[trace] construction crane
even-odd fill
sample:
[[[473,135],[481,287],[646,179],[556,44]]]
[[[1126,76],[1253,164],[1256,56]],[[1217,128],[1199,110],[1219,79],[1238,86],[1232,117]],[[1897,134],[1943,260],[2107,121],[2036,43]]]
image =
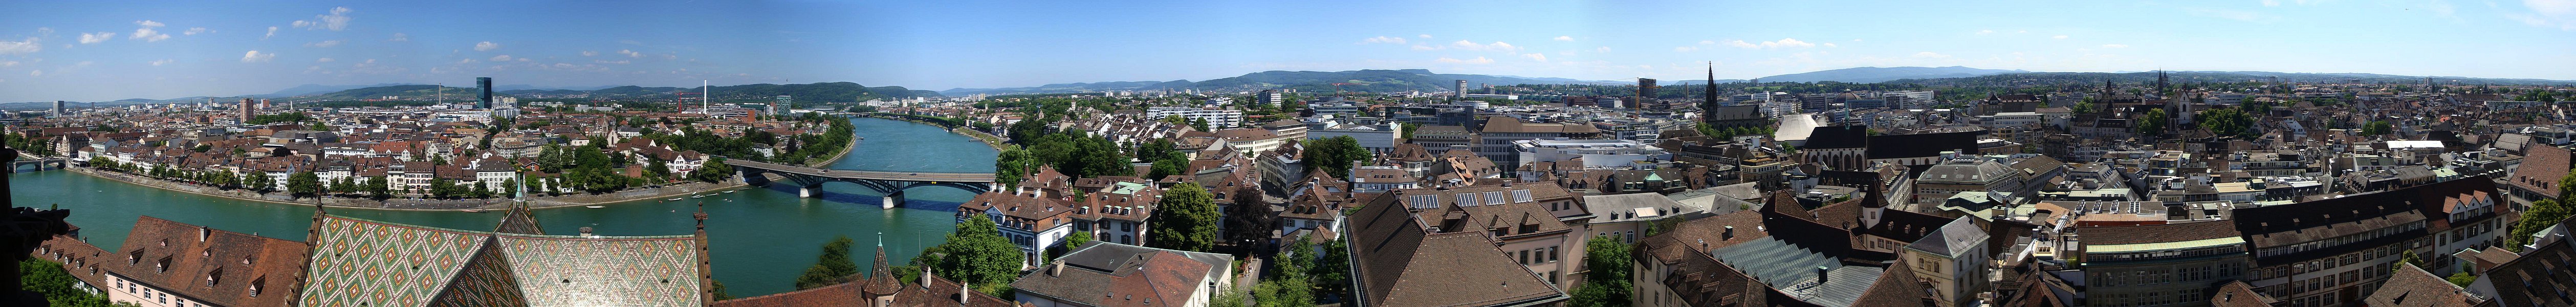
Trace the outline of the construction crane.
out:
[[[703,94],[698,92],[674,92],[673,94],[678,97],[675,101],[675,112],[686,113],[688,110],[686,104],[687,96],[695,94]],[[702,105],[701,108],[706,107]]]

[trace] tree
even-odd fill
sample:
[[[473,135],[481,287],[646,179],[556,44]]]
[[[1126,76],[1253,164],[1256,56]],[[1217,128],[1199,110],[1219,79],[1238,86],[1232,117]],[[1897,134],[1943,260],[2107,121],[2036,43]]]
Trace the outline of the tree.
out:
[[[1094,240],[1095,234],[1089,231],[1077,231],[1065,238],[1064,245],[1067,248],[1078,248]]]
[[[1217,294],[1212,295],[1208,307],[1248,307],[1247,302],[1248,298],[1245,292],[1236,289],[1230,286],[1220,286]]]
[[[1324,245],[1323,257],[1317,260],[1313,269],[1309,270],[1309,274],[1313,276],[1318,290],[1323,293],[1343,294],[1339,297],[1349,297],[1348,293],[1350,266],[1350,257],[1347,239],[1336,239],[1328,242]]]
[[[2208,130],[2213,134],[2220,136],[2232,136],[2250,138],[2255,136],[2252,127],[2254,123],[2253,117],[2246,112],[2232,108],[2220,108],[2199,113],[2197,120],[2200,128]]]
[[[1586,242],[1586,250],[1583,262],[1585,266],[1584,284],[1574,291],[1571,306],[1628,306],[1631,288],[1629,273],[1634,261],[1630,254],[1632,249],[1630,245],[1608,236],[1595,236]]]
[[[713,158],[708,162],[689,173],[689,177],[696,180],[712,183],[722,181],[731,177],[733,172],[732,167],[725,163],[725,159],[721,158]]]
[[[2508,248],[2519,251],[2532,240],[2532,235],[2543,229],[2554,226],[2568,218],[2571,211],[2561,200],[2548,199],[2533,202],[2531,208],[2523,213],[2521,219],[2513,224],[2509,233],[2511,243]]]
[[[2388,121],[2381,120],[2368,122],[2362,130],[2361,133],[2366,136],[2373,136],[2384,135],[2392,133],[2394,128],[2393,123]]]
[[[369,177],[365,185],[361,190],[365,191],[373,198],[381,199],[389,197],[390,193],[390,185],[385,176],[376,176],[374,177]]]
[[[996,181],[1012,188],[1016,188],[1024,176],[1028,175],[1029,170],[1033,168],[1032,159],[1029,153],[1020,148],[1015,147],[1004,150],[997,154],[995,165],[995,171]]]
[[[2166,125],[2170,118],[2163,109],[2151,109],[2135,125],[2138,133],[2157,134],[2161,134],[2164,130]]]
[[[502,197],[516,197],[519,193],[520,187],[516,178],[505,179],[503,186]]]
[[[841,283],[849,281],[849,277],[859,272],[856,263],[851,259],[850,252],[851,248],[854,244],[853,240],[845,236],[839,236],[822,246],[823,252],[818,258],[817,263],[810,267],[796,279],[795,285],[798,290],[809,289]]]
[[[267,192],[275,190],[274,180],[264,171],[254,169],[247,171],[242,180],[241,185],[245,188],[261,192]]]
[[[652,179],[655,181],[662,181],[670,177],[670,172],[667,164],[663,159],[647,157],[648,162],[644,169],[646,178]]]
[[[946,254],[944,258],[939,258],[933,266],[935,273],[969,283],[987,285],[1006,284],[1017,278],[1019,269],[1023,267],[1023,254],[1019,247],[1000,235],[997,224],[983,214],[976,214],[968,221],[957,225],[956,231],[946,236],[946,242],[931,249]]]
[[[1205,252],[1214,246],[1218,237],[1218,224],[1220,216],[1208,190],[1195,183],[1183,182],[1166,191],[1164,197],[1157,202],[1158,207],[1149,220],[1157,228],[1149,233],[1149,243],[1155,247],[1178,250]]]
[[[1364,162],[1373,158],[1373,153],[1360,146],[1355,139],[1349,136],[1336,136],[1307,142],[1302,158],[1310,168],[1325,171],[1335,178],[1346,178],[1352,168],[1352,162]]]
[[[93,294],[73,287],[79,280],[65,269],[62,263],[31,257],[18,263],[21,274],[18,279],[22,286],[21,290],[41,294],[51,307],[136,306],[129,303],[112,303],[106,296]]]
[[[297,197],[310,197],[320,195],[324,190],[321,181],[316,173],[309,171],[292,173],[288,179],[288,187],[289,192]]]

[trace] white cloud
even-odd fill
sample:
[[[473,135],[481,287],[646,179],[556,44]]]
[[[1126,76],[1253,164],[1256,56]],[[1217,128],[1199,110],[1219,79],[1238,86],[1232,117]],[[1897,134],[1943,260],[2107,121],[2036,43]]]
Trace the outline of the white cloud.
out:
[[[2066,39],[2070,37],[2067,35],[2058,35],[2051,37],[2054,39]]]
[[[474,50],[481,51],[488,51],[500,48],[501,46],[500,44],[487,41],[477,43],[474,47]]]
[[[585,57],[598,55],[599,53],[595,51],[581,51],[580,54]]]
[[[340,45],[345,41],[339,40],[327,40],[323,41],[304,44],[308,47],[326,48],[333,47]]]
[[[1705,45],[1712,45],[1717,43],[1717,42],[1709,40],[1702,40],[1704,41],[1699,41],[1698,44]]]
[[[1518,52],[1520,48],[1507,43],[1498,41],[1490,44],[1480,44],[1465,40],[1460,40],[1450,44],[1449,47],[1465,50],[1478,51],[1500,51],[1510,53]]]
[[[103,42],[111,39],[115,37],[115,33],[111,32],[100,32],[96,33],[82,33],[78,41],[82,44],[91,44]]]
[[[1611,52],[1612,48],[1610,47],[1605,46],[1601,46],[1594,49],[1595,52],[1600,53],[1604,53]]]
[[[1435,62],[1459,64],[1488,64],[1494,61],[1485,57],[1480,56],[1470,59],[1463,60],[1444,57],[1436,58]]]
[[[309,29],[325,29],[333,31],[340,31],[345,29],[350,19],[346,14],[353,10],[345,7],[336,7],[330,10],[328,14],[320,15],[316,15],[316,20],[297,20],[292,23],[293,27]]]
[[[2129,45],[2121,44],[2106,44],[2101,46],[2104,48],[2125,48],[2129,47]]]
[[[1690,52],[1698,50],[1700,48],[1693,46],[1680,46],[1678,47],[1674,47],[1674,52]]]
[[[1816,46],[1815,44],[1790,38],[1773,41],[1753,42],[1747,42],[1740,40],[1731,40],[1720,43],[1727,46],[1748,49],[1781,48],[1803,48]]]
[[[1833,43],[1822,43],[1819,45],[1826,47],[1837,47],[1839,46]]]
[[[36,37],[29,37],[21,41],[0,41],[0,54],[22,54],[38,52],[42,50],[42,46]],[[17,62],[7,62],[13,64]]]
[[[1378,36],[1365,39],[1361,43],[1381,43],[1402,44],[1406,43],[1406,39],[1398,37]]]
[[[2524,0],[2523,3],[2526,8],[2531,9],[2531,13],[2513,13],[2503,14],[2509,19],[2521,22],[2528,25],[2542,27],[2554,27],[2564,30],[2576,30],[2576,0]]]
[[[602,60],[594,60],[595,63],[604,64],[628,64],[632,62],[629,60],[618,60],[614,61]]]
[[[1536,61],[1542,62],[1546,62],[1548,61],[1547,57],[1543,54],[1539,53],[1530,53],[1528,54],[1524,54],[1521,56],[1530,58]]]
[[[2275,7],[2281,5],[2283,1],[2277,0],[2260,0],[2259,3],[2264,6],[2271,7]],[[2326,2],[2326,0],[2291,0],[2291,2],[2300,5],[2305,5]]]
[[[1559,41],[1574,41],[1574,38],[1573,38],[1569,36],[1561,36],[1554,38],[1554,40]]]
[[[643,56],[643,53],[637,52],[630,50],[621,50],[617,53],[629,56],[631,58],[639,58]]]
[[[166,59],[151,61],[149,65],[156,66],[161,66],[173,62],[172,60]]]
[[[245,63],[262,62],[267,62],[276,57],[276,54],[272,53],[263,53],[256,50],[252,50],[247,52],[245,56],[240,60]]]
[[[1912,57],[1919,58],[1947,58],[1951,56],[1949,55],[1931,52],[1925,51],[1927,52],[1919,52],[1912,55]]]
[[[1421,34],[1417,36],[1420,38],[1427,39],[1434,37],[1428,34]]]
[[[401,42],[405,42],[409,40],[409,36],[405,33],[395,33],[389,41]]]
[[[1417,44],[1410,47],[1411,50],[1421,51],[1438,50],[1443,48],[1436,46]]]
[[[488,60],[498,62],[506,61],[511,61],[512,57],[508,55],[500,55],[492,57]]]
[[[18,64],[20,62],[12,61],[0,60],[0,67],[8,67],[13,66]]]
[[[43,74],[44,73],[40,70],[31,70],[29,74],[29,76],[33,77],[34,76],[42,76]]]
[[[1982,35],[1991,34],[1995,32],[1996,31],[1990,30],[1981,30],[1977,32],[1975,32],[1975,34]]]
[[[134,31],[129,38],[143,40],[147,42],[155,42],[171,38],[170,34],[158,32],[155,28],[167,26],[165,24],[149,20],[135,22],[142,27]]]
[[[337,61],[335,59],[325,57],[327,58],[320,58],[315,61],[318,63],[325,63]]]
[[[267,32],[262,38],[263,41],[269,38],[274,36],[280,28],[278,27],[272,26],[267,28]]]

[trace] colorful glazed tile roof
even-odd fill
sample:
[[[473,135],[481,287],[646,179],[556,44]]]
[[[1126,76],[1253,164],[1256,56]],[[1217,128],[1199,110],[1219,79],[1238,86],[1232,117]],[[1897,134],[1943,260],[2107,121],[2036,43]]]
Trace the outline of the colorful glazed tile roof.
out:
[[[610,237],[589,237],[498,234],[498,246],[531,306],[700,306],[696,244],[693,236]]]
[[[305,288],[302,306],[352,306],[383,307],[406,306],[701,306],[697,243],[694,236],[638,236],[632,237],[558,236],[468,231],[398,224],[326,215],[316,237],[317,251],[308,276],[318,276]]]
[[[359,306],[363,303],[370,307],[427,306],[451,281],[490,239],[486,233],[441,229],[326,215],[313,239],[316,247],[307,269],[308,279],[298,306]]]

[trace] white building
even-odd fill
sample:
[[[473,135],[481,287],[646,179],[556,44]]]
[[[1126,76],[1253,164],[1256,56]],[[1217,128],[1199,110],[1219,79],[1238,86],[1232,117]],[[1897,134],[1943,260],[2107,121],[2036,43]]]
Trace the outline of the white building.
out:
[[[1208,123],[1211,129],[1221,129],[1241,126],[1244,118],[1242,111],[1195,107],[1154,107],[1148,109],[1147,117],[1157,119],[1177,116],[1194,121],[1204,121]]]
[[[1671,161],[1672,155],[1663,149],[1643,141],[1631,140],[1560,140],[1543,139],[1513,141],[1518,157],[1519,163],[1524,164],[1539,162],[1562,162],[1581,157],[1586,168],[1632,168],[1637,162],[1658,161]]]
[[[1323,129],[1315,129],[1304,131],[1307,139],[1322,139],[1340,136],[1348,136],[1354,138],[1359,146],[1368,150],[1375,154],[1382,155],[1392,152],[1397,139],[1402,137],[1400,123],[1390,121],[1380,125],[1335,124],[1328,121]]]

